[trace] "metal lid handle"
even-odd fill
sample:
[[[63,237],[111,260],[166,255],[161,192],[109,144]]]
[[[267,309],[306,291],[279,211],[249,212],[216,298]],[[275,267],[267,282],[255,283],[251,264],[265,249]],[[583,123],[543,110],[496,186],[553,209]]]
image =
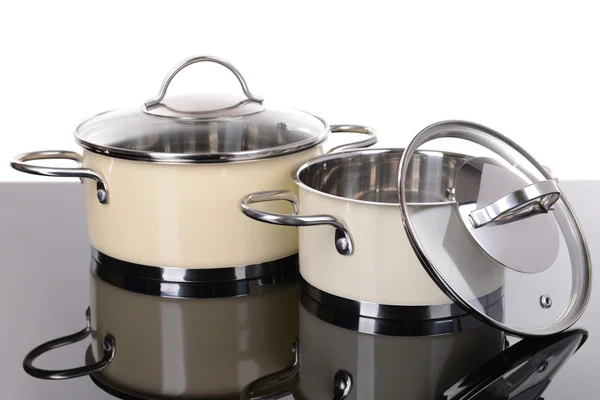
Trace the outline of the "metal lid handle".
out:
[[[228,62],[219,58],[211,56],[196,56],[188,59],[173,69],[165,78],[157,95],[154,99],[149,100],[144,104],[148,108],[155,106],[163,100],[165,96],[170,83],[177,73],[188,66],[200,62],[211,62],[219,64],[227,68],[235,75],[239,82],[245,95],[249,100],[261,103],[263,102],[263,98],[259,96],[256,96],[251,93],[245,80],[239,71],[232,65]]]
[[[468,215],[475,228],[482,227],[492,222],[501,223],[507,223],[526,218],[535,215],[549,212],[552,206],[560,197],[560,190],[553,180],[544,180],[532,184],[511,193],[482,208],[473,211]]]

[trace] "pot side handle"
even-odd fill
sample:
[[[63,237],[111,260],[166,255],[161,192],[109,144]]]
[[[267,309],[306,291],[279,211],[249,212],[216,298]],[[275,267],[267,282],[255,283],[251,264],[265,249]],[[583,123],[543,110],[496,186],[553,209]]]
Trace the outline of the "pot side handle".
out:
[[[298,372],[299,362],[299,358],[298,339],[292,346],[293,358],[293,363],[286,368],[257,379],[248,384],[241,392],[240,400],[273,400],[282,398],[292,393],[293,380],[296,376]]]
[[[378,139],[377,136],[377,132],[373,129],[365,126],[357,125],[330,125],[330,133],[358,133],[362,134],[367,135],[367,138],[359,141],[344,144],[333,147],[326,153],[329,154],[337,151],[344,150],[363,148],[369,147],[377,143]]]
[[[298,374],[300,364],[299,359],[299,343],[297,339],[292,348],[294,359],[293,363],[284,369],[257,379],[248,384],[241,392],[240,400],[273,400],[280,399],[288,395],[292,394],[295,380]],[[339,369],[335,374],[333,380],[333,400],[346,400],[352,391],[353,385],[353,379],[351,374],[344,370]]]
[[[88,375],[102,371],[111,363],[115,356],[116,352],[116,340],[110,335],[105,336],[103,345],[104,349],[104,354],[101,360],[96,363],[80,367],[61,370],[46,370],[35,367],[33,363],[37,358],[51,350],[78,342],[84,339],[91,334],[90,307],[86,311],[86,318],[87,324],[85,328],[78,332],[41,344],[29,352],[24,358],[23,365],[25,372],[32,376],[40,379],[53,380],[61,380],[74,378]]]
[[[10,163],[11,167],[18,171],[30,174],[37,175],[55,177],[77,177],[81,179],[87,178],[96,181],[97,185],[97,197],[100,203],[107,204],[109,199],[108,192],[108,187],[105,180],[102,175],[88,168],[83,168],[83,157],[78,153],[71,151],[62,151],[39,151],[20,154],[13,159]],[[64,167],[59,168],[29,164],[28,161],[41,160],[47,160],[50,159],[62,159],[75,161],[79,166],[75,168]]]
[[[297,215],[298,211],[298,198],[294,193],[287,191],[277,191],[266,191],[253,193],[246,196],[241,199],[240,206],[243,213],[250,218],[259,221],[276,225],[293,226],[299,227],[303,226],[332,225],[335,229],[335,247],[339,254],[346,256],[354,254],[354,242],[351,234],[346,224],[337,218],[329,215]],[[280,200],[291,202],[294,206],[294,214],[281,214],[265,212],[252,207],[251,204],[269,201],[282,201]]]

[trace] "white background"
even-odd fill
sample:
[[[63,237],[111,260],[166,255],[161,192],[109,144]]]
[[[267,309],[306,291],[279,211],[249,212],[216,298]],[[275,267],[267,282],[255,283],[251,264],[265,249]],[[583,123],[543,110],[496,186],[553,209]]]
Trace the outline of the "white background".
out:
[[[599,179],[595,144],[600,130],[597,123],[600,101],[600,37],[599,8],[592,2],[513,1],[497,2],[465,1],[429,1],[405,3],[368,1],[276,2],[246,1],[180,2],[176,1],[144,2],[12,2],[3,4],[0,16],[0,38],[2,45],[0,68],[0,109],[2,113],[0,160],[0,180],[48,179],[24,175],[10,169],[8,159],[19,152],[48,149],[77,149],[71,135],[79,120],[103,110],[139,104],[155,94],[165,73],[176,63],[191,55],[211,54],[231,61],[245,76],[252,91],[273,103],[295,106],[323,116],[331,123],[359,123],[373,126],[380,132],[381,146],[404,147],[413,136],[428,124],[445,119],[467,119],[490,126],[515,140],[563,179]],[[197,65],[186,70],[173,82],[172,93],[236,91],[240,90],[231,74],[217,66]]]
[[[0,136],[0,181],[47,179],[18,173],[9,168],[8,159],[19,152],[48,149],[77,149],[71,135],[79,120],[103,110],[139,104],[155,94],[165,73],[177,62],[192,55],[210,54],[229,60],[244,74],[252,91],[271,102],[295,106],[323,116],[331,123],[356,123],[374,126],[380,132],[380,146],[405,146],[416,133],[431,123],[445,119],[467,119],[490,126],[518,142],[542,163],[551,166],[562,180],[600,179],[596,142],[600,129],[596,120],[600,109],[600,7],[593,2],[513,1],[495,2],[467,1],[375,2],[326,1],[278,2],[241,1],[187,2],[170,1],[150,2],[66,2],[54,1],[3,1],[0,8]],[[560,374],[547,399],[597,398],[600,388],[596,375],[598,347],[595,343],[599,307],[596,295],[579,324],[592,332],[591,340]],[[171,93],[197,91],[239,91],[239,87],[229,73],[215,66],[201,65],[186,69],[173,83]],[[598,249],[597,183],[593,192],[579,191],[574,202],[585,217],[582,221],[591,246]],[[41,390],[54,390],[32,379],[11,382],[19,392],[37,382]],[[70,311],[78,316],[88,294],[82,292]],[[14,225],[24,232],[35,232],[38,225],[23,226],[18,216]],[[69,258],[74,255],[63,246],[49,246]],[[56,334],[79,326],[75,325],[56,327]],[[20,316],[35,325],[25,331],[34,334],[36,320]],[[18,361],[24,352],[19,347],[14,359]],[[0,366],[17,369],[17,362]],[[18,241],[29,250],[32,242]],[[16,257],[24,253],[14,244]],[[13,225],[5,230],[14,238]],[[68,225],[64,232],[77,233]]]

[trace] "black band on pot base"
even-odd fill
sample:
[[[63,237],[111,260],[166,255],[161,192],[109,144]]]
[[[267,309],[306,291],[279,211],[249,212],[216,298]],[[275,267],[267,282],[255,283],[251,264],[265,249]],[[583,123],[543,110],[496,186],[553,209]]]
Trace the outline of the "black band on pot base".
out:
[[[91,246],[92,256],[97,262],[106,266],[120,274],[133,275],[142,278],[168,282],[188,283],[203,282],[218,282],[253,279],[282,272],[286,270],[291,266],[298,266],[298,254],[294,254],[289,256],[274,260],[260,263],[220,268],[177,268],[171,267],[151,266],[129,262],[114,258],[99,251]]]
[[[353,315],[381,319],[422,320],[426,320],[448,318],[468,315],[468,312],[456,304],[452,303],[437,305],[415,306],[391,305],[380,304],[349,299],[337,296],[323,291],[309,284],[306,280],[302,279],[301,284],[302,292],[307,295],[320,304],[332,309],[341,311]],[[490,294],[480,297],[478,300],[485,310],[502,300],[504,293],[504,287],[501,287]]]
[[[265,263],[241,267],[213,269],[189,269],[156,267],[130,263],[110,257],[93,249],[91,265],[92,272],[101,280],[111,285],[125,290],[148,295],[171,298],[220,298],[262,294],[271,290],[276,289],[277,285],[296,282],[299,276],[298,271],[298,258],[297,254]],[[239,279],[230,279],[237,276],[252,276],[252,278]]]
[[[432,336],[456,333],[487,325],[478,319],[452,304],[435,306],[403,306],[381,305],[342,298],[316,289],[302,278],[302,285],[301,304],[309,313],[327,323],[346,329],[368,334],[392,336]],[[487,314],[500,318],[503,312],[503,288],[501,288],[480,299],[486,303]]]

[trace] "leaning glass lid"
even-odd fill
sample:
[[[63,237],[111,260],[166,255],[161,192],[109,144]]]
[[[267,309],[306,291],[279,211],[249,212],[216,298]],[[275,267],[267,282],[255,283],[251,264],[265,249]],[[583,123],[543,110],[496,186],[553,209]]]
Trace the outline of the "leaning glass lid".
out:
[[[326,138],[329,131],[327,124],[321,119],[303,111],[289,108],[266,107],[262,98],[252,94],[240,72],[228,62],[214,57],[202,56],[188,59],[171,71],[164,80],[157,97],[128,109],[110,111],[96,115],[82,122],[77,128],[75,134],[76,141],[85,149],[109,156],[137,160],[170,163],[205,163],[246,161],[274,157],[297,152],[315,146]],[[184,68],[197,62],[214,62],[228,69],[240,83],[241,89],[239,94],[193,94],[167,96],[167,90],[173,78]]]
[[[446,121],[429,126],[418,134],[403,153],[399,167],[399,198],[404,228],[416,254],[431,277],[447,296],[485,322],[508,333],[520,336],[540,336],[560,332],[574,324],[584,311],[590,295],[591,269],[588,250],[579,224],[564,194],[548,171],[524,150],[506,137],[484,126],[464,121]],[[427,156],[412,157],[418,151],[433,159],[449,152],[464,154],[449,161],[460,165],[449,165],[439,173],[453,176],[434,177],[424,173],[428,167]],[[446,194],[432,202],[432,196],[415,190]],[[428,176],[431,181],[415,184],[415,176]],[[488,304],[492,293],[502,296],[493,296],[499,304]],[[451,182],[446,188],[437,187],[444,182]]]

